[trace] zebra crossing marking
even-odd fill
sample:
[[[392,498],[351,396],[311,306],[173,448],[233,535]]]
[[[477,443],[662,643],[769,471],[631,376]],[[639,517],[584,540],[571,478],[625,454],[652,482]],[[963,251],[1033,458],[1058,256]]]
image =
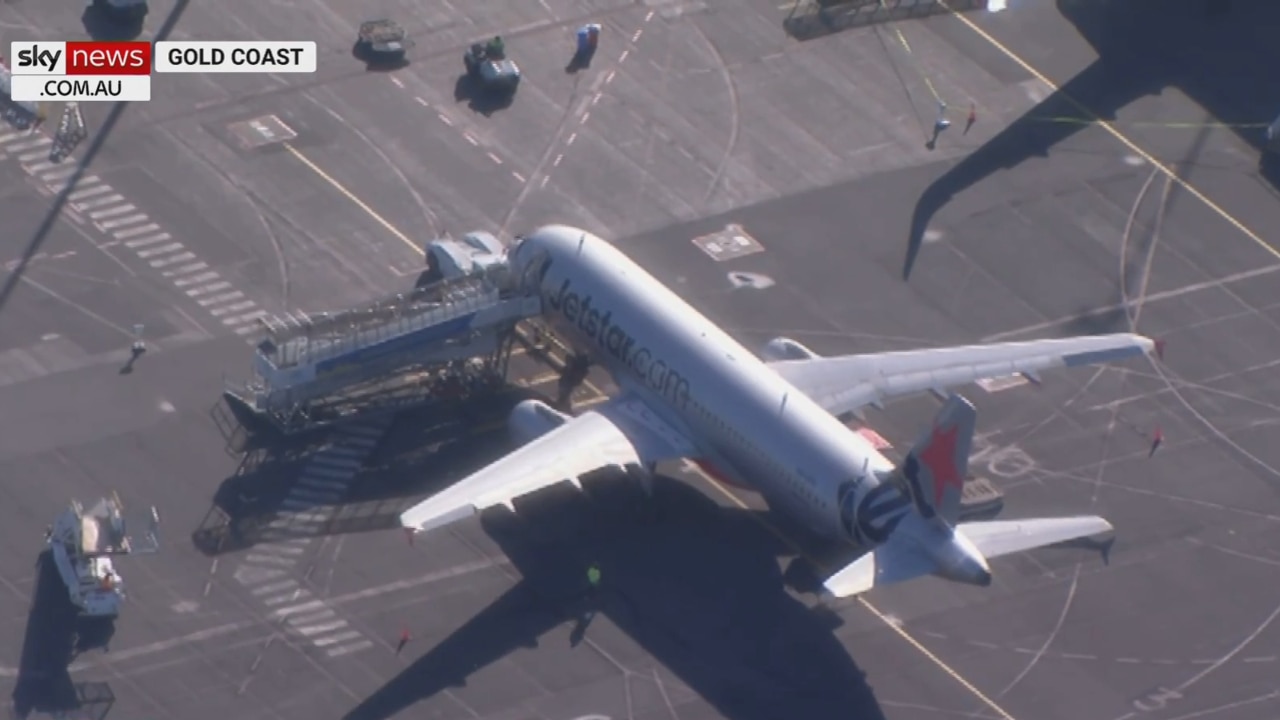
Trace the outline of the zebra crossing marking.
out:
[[[140,213],[126,217],[114,219],[95,224],[102,230],[105,231],[115,228],[134,224],[149,219],[146,215]]]
[[[113,237],[123,240],[152,232],[160,231],[160,225],[153,223],[148,224],[126,229],[113,233]]]
[[[182,249],[184,245],[175,242],[156,248],[145,249],[137,252],[137,256],[144,259],[152,257],[161,254],[167,254]]]
[[[189,275],[174,281],[174,285],[179,288],[198,283],[206,283],[212,281],[216,281],[221,277],[215,272],[210,271],[194,275]]]
[[[9,145],[6,149],[11,152],[24,151],[34,148],[47,146],[51,144],[51,140],[44,136],[39,136],[38,139],[28,141]]]
[[[170,234],[162,232],[155,235],[131,239],[124,243],[125,247],[131,249],[169,240],[172,239]]]
[[[282,512],[267,525],[262,534],[264,542],[254,546],[235,573],[235,578],[262,604],[269,618],[330,657],[337,658],[373,648],[377,645],[354,628],[320,597],[296,578],[281,577],[273,571],[294,572],[306,550],[336,513],[335,503],[344,496],[364,460],[371,453],[389,424],[389,419],[380,419],[337,430],[324,448],[311,457],[281,504]],[[325,469],[322,462],[335,459],[343,461],[343,469],[327,468],[334,473],[318,478],[315,471]],[[308,537],[282,537],[290,533],[306,533]],[[351,455],[352,443],[356,443],[357,455]]]
[[[199,286],[186,291],[186,294],[191,297],[196,297],[213,292],[221,291],[231,287],[230,282],[218,281]],[[215,278],[219,276],[212,274]]]
[[[246,557],[246,561],[262,564],[273,564],[288,567],[296,564],[296,560],[275,555],[265,554],[251,554]]]
[[[308,637],[322,633],[329,632],[336,629],[340,629],[347,626],[346,620],[337,620],[313,625],[297,627],[298,632]],[[318,642],[315,644],[319,645],[322,643]]]
[[[235,304],[214,309],[210,313],[215,317],[221,317],[230,313],[240,312],[256,306],[254,302],[246,300]]]
[[[106,218],[125,213],[135,211],[136,207],[130,204],[118,205],[102,210],[97,210],[93,211],[88,214],[91,220],[97,220],[102,218]]]
[[[110,186],[103,184],[76,191],[70,194],[68,198],[74,205],[74,201],[100,194],[113,191]],[[80,182],[85,183],[90,181],[97,182],[98,180],[97,176],[91,176],[88,178],[82,178]]]
[[[285,580],[278,582],[262,585],[252,590],[252,594],[257,595],[261,595],[273,593],[278,591],[290,589],[298,586],[297,580]]]
[[[361,634],[357,631],[351,631],[340,634],[326,637],[317,638],[311,642],[316,645],[323,648],[336,643],[361,637]]]
[[[104,198],[98,198],[86,202],[72,203],[72,207],[78,211],[84,212],[91,209],[110,205],[124,201],[124,197],[118,194],[114,194]]]
[[[97,175],[76,176],[81,167],[69,158],[56,161],[50,155],[51,138],[35,131],[14,131],[0,134],[0,158],[13,157],[25,172],[56,193],[66,192],[70,208],[85,215],[102,233],[112,235],[113,241],[100,244],[103,249],[122,245],[168,280],[188,298],[207,298],[219,292],[223,302],[200,305],[225,327],[243,337],[258,332],[257,321],[269,314],[242,293],[227,297],[231,284],[178,242],[148,215]]]
[[[363,640],[329,650],[326,654],[331,658],[336,658],[350,653],[357,652],[374,647],[374,642],[369,640]]]
[[[184,275],[201,270],[208,269],[208,265],[203,262],[196,262],[171,270],[165,271],[161,274],[165,277],[172,277]]]
[[[251,323],[254,321],[267,316],[267,312],[259,309],[246,314],[230,318],[224,318],[222,321],[224,325],[231,326],[240,326],[234,328],[234,332],[240,335],[244,335],[256,332],[258,328]]]
[[[51,172],[44,173],[39,178],[46,183],[71,176],[76,172],[77,167],[73,166],[69,166],[59,168]]]
[[[184,262],[195,259],[194,253],[189,252],[185,252],[178,255],[173,255],[162,259],[154,260],[149,263],[153,268],[162,268],[175,263]]]
[[[214,305],[219,305],[230,300],[234,300],[243,297],[243,293],[239,291],[232,291],[207,298],[203,298],[197,301],[202,307],[206,307]]]

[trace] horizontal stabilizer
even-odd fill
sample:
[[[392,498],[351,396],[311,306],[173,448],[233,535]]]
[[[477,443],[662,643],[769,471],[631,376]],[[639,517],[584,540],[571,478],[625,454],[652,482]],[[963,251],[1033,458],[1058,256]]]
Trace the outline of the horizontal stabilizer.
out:
[[[1106,520],[1097,516],[1079,516],[1072,517],[964,523],[957,526],[956,531],[968,539],[981,554],[988,559],[1085,537],[1113,532],[1115,528]]]
[[[873,588],[900,582],[931,574],[935,568],[933,560],[915,549],[890,543],[881,546],[861,557],[833,575],[824,582],[825,589],[836,597],[847,597],[865,592]]]
[[[825,581],[824,586],[835,597],[846,597],[859,594],[875,588],[928,575],[936,575],[958,579],[938,566],[932,555],[935,550],[940,557],[956,556],[960,553],[949,552],[946,543],[952,543],[952,548],[964,551],[951,540],[933,540],[940,545],[926,547],[898,538],[891,538],[888,542],[843,568]],[[977,552],[984,568],[985,560],[1080,538],[1112,532],[1113,528],[1109,522],[1096,516],[966,523],[954,528]],[[985,573],[987,583],[991,575]]]

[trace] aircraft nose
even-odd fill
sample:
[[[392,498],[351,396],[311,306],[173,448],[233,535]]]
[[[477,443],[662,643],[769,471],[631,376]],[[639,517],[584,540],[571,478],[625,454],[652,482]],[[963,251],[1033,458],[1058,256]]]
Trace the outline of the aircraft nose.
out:
[[[989,569],[984,568],[980,570],[976,579],[979,586],[983,587],[987,587],[991,585],[993,580],[993,576]]]

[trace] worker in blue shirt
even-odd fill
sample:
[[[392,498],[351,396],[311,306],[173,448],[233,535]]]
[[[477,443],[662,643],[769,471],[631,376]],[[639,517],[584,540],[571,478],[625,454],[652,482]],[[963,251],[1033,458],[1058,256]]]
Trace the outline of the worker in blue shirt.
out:
[[[577,53],[580,55],[586,55],[589,53],[593,53],[596,49],[601,28],[599,24],[592,23],[580,27],[577,32]]]

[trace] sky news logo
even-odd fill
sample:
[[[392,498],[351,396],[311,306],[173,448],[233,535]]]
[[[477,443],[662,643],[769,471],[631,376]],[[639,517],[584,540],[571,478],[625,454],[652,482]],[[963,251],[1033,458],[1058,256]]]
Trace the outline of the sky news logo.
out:
[[[152,46],[150,42],[103,42],[97,41],[41,42],[22,41],[11,43],[11,98],[18,102],[44,102],[63,101],[86,102],[132,102],[149,101],[151,92]]]
[[[12,75],[79,76],[150,76],[152,68],[152,47],[150,42],[104,42],[98,41],[42,42],[19,41],[11,43]]]

